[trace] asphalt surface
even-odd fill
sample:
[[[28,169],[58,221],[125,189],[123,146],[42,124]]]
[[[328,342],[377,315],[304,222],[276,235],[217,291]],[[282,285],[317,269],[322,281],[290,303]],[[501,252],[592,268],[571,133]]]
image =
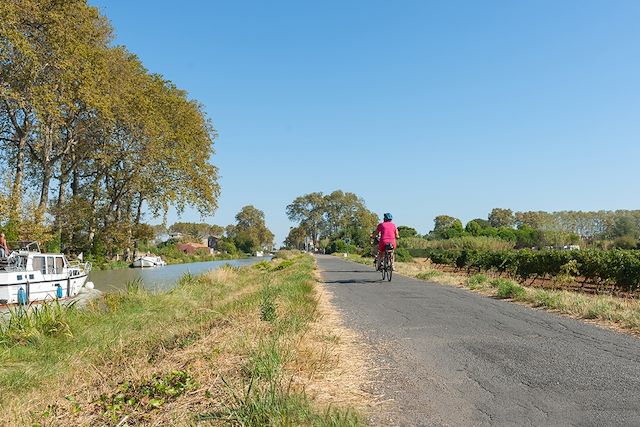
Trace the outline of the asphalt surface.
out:
[[[394,275],[391,282],[382,282],[380,274],[369,267],[330,256],[318,256],[317,261],[326,287],[334,295],[333,303],[344,316],[346,325],[362,332],[374,350],[374,359],[380,366],[376,391],[393,400],[386,413],[374,414],[373,424],[475,426],[491,425],[546,426],[640,426],[640,339],[552,313],[479,295],[466,290]]]

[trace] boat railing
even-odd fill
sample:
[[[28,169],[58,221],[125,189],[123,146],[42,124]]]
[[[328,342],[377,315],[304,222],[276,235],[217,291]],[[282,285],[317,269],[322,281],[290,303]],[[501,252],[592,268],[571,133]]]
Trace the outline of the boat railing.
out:
[[[7,242],[9,247],[10,251],[20,251],[37,252],[41,252],[40,249],[39,242],[35,241],[30,241],[25,240],[21,241],[11,241]]]
[[[81,271],[82,273],[86,273],[88,274],[91,270],[92,265],[91,262],[84,262],[77,260],[73,260],[75,261],[69,261],[69,265],[68,268],[71,269],[77,269]]]

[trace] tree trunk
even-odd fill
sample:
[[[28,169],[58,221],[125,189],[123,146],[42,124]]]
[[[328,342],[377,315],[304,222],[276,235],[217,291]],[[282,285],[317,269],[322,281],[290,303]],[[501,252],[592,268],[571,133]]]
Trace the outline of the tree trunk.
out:
[[[49,126],[44,133],[44,141],[42,149],[42,180],[39,204],[36,213],[36,222],[41,224],[44,220],[44,216],[47,208],[49,193],[49,188],[52,175],[52,167],[50,158],[52,146],[52,130]]]
[[[96,231],[96,222],[97,208],[99,197],[99,188],[102,177],[98,175],[95,179],[92,185],[92,193],[90,221],[88,236],[88,242],[90,246],[93,246],[93,242],[95,237]]]
[[[22,202],[22,185],[24,174],[25,153],[27,136],[24,132],[19,132],[18,137],[17,153],[15,174],[15,178],[12,187],[10,213],[10,219],[15,222],[19,220]]]
[[[141,212],[144,199],[141,193],[138,193],[139,197],[136,214],[135,221],[135,225],[139,225],[141,220]]]

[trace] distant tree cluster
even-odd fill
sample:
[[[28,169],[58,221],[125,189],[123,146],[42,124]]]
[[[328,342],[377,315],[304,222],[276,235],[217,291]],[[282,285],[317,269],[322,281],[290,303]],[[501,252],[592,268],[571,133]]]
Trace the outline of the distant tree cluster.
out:
[[[5,190],[0,193],[0,224],[10,239],[36,239],[70,252],[110,253],[130,246],[137,237],[149,236],[149,229],[142,224],[144,210],[158,216],[174,205],[180,211],[189,204],[205,215],[216,210],[219,191],[217,170],[209,161],[213,153],[214,130],[201,105],[160,75],[148,72],[138,58],[121,46],[112,46],[113,32],[108,20],[83,0],[5,0],[0,3],[0,140],[2,151],[0,166]]]
[[[586,244],[629,249],[637,247],[640,236],[640,210],[626,210],[590,212],[574,211],[545,212],[541,211],[514,212],[510,209],[496,208],[489,213],[487,220],[479,218],[469,221],[464,227],[459,219],[446,215],[437,216],[434,220],[434,230],[425,237],[432,239],[449,239],[466,236],[474,236],[497,237],[514,243],[516,248],[559,246],[582,242]]]
[[[353,246],[361,248],[369,247],[369,237],[378,222],[378,216],[366,208],[364,200],[353,193],[338,190],[326,195],[320,192],[311,193],[298,197],[286,207],[286,212],[290,220],[298,223],[298,226],[292,228],[285,242],[286,246],[296,248],[304,248],[305,238],[309,238],[316,248],[329,248],[337,249],[344,246],[347,239]]]
[[[150,240],[168,232],[173,233],[179,233],[178,237],[173,237],[169,243],[186,242],[208,242],[209,237],[215,237],[218,251],[226,255],[236,255],[240,253],[253,254],[259,250],[272,250],[274,235],[266,225],[264,212],[251,205],[247,205],[242,208],[235,217],[236,223],[223,227],[215,224],[188,222],[176,222],[167,228],[163,225],[149,226],[151,236]]]
[[[240,251],[247,253],[253,253],[259,250],[271,250],[273,246],[274,234],[266,227],[264,212],[251,205],[243,207],[240,212],[236,215],[236,224],[227,226],[226,231],[227,236]]]

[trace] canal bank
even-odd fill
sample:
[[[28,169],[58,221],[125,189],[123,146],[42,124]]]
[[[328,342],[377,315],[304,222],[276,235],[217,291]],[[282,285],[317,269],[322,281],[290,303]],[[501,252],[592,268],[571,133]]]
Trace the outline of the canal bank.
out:
[[[245,268],[219,268],[199,276],[186,276],[169,292],[149,292],[142,287],[130,286],[123,292],[108,292],[84,310],[60,310],[37,331],[20,330],[0,337],[0,389],[4,390],[0,397],[0,425],[145,425],[149,424],[188,425],[205,423],[246,424],[249,416],[259,424],[328,425],[335,418],[352,425],[358,424],[358,416],[349,409],[323,406],[305,394],[307,383],[334,365],[325,346],[333,347],[336,341],[309,333],[309,327],[318,319],[312,257],[291,254],[288,258]]]

